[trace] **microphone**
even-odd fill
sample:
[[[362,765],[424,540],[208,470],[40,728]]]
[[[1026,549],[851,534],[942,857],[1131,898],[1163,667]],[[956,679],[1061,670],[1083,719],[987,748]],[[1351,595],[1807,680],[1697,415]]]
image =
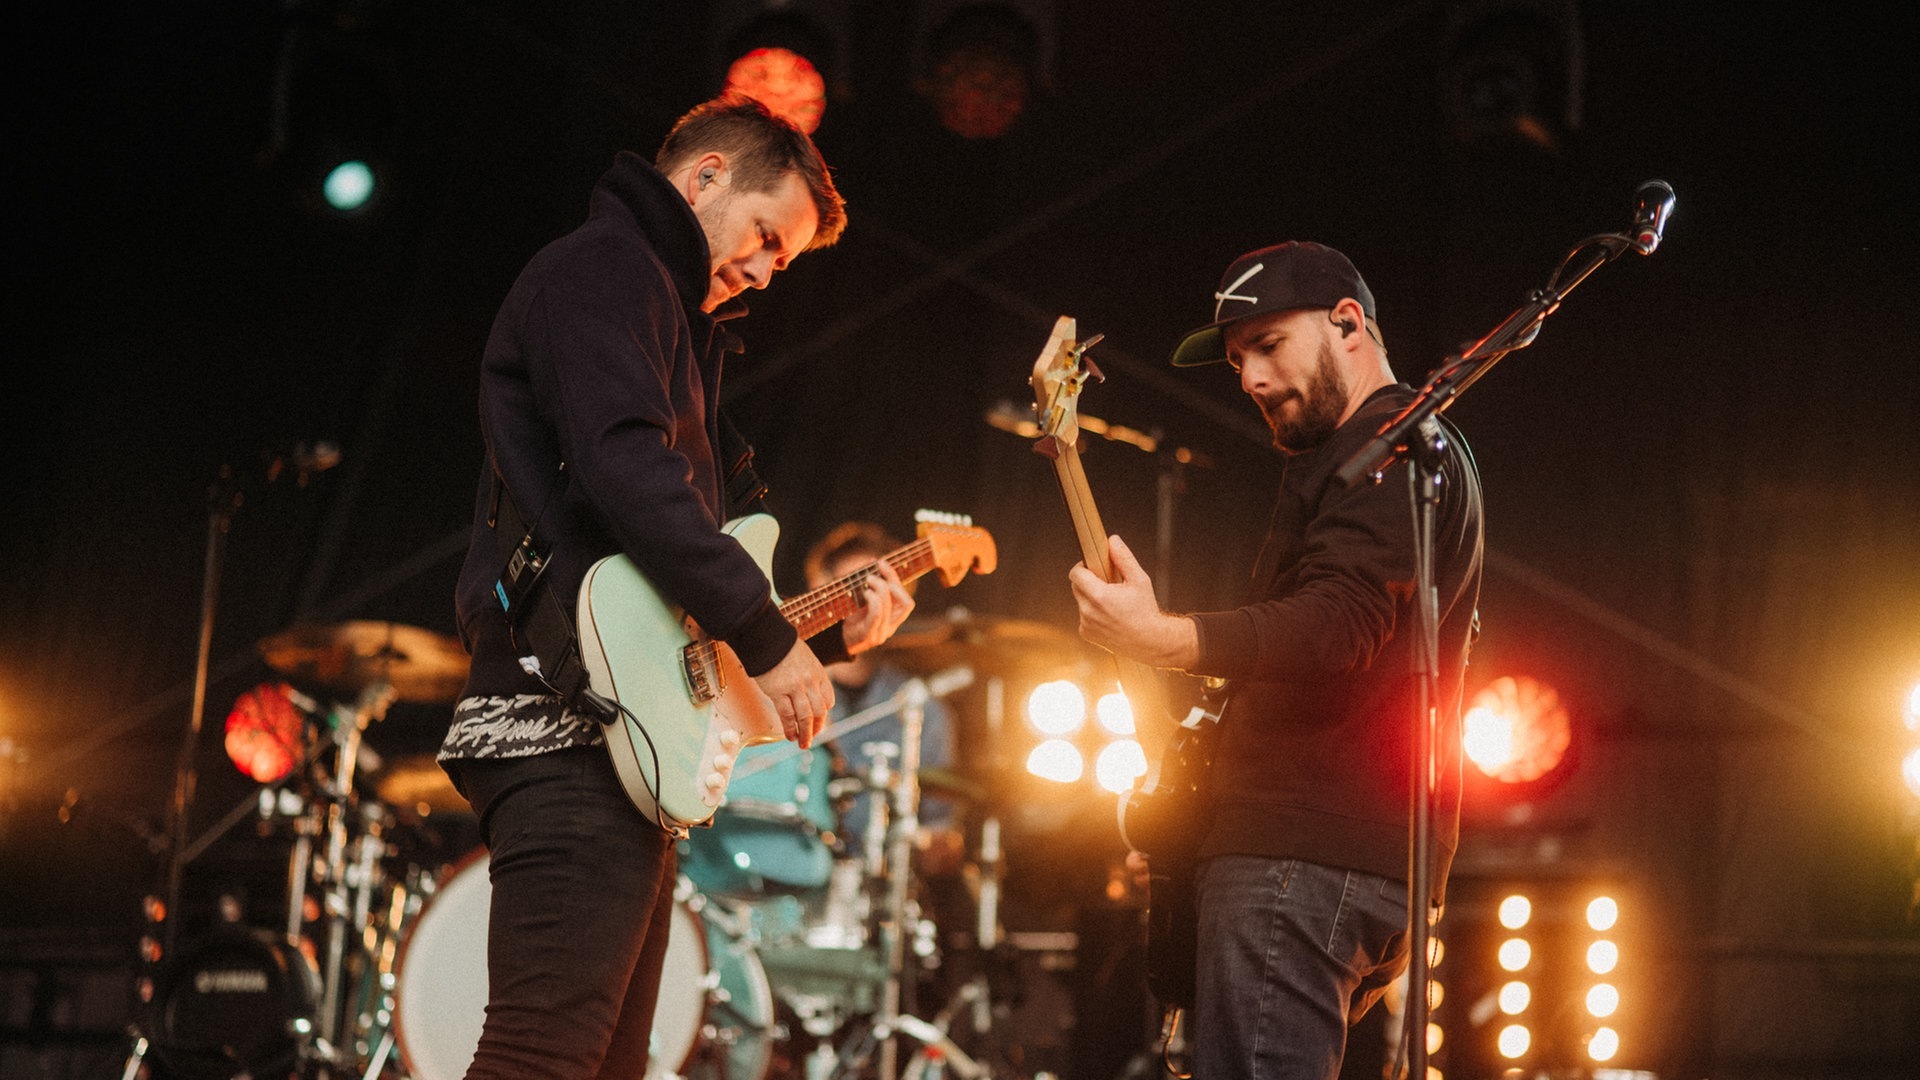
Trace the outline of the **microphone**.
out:
[[[1671,186],[1662,180],[1655,179],[1644,182],[1636,191],[1633,230],[1633,247],[1642,255],[1651,255],[1661,241],[1667,220],[1675,205],[1675,194]]]

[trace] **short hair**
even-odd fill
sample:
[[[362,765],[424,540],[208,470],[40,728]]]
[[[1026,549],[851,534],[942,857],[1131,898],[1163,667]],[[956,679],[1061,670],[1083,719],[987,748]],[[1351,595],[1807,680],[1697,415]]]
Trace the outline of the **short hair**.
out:
[[[733,182],[746,192],[768,192],[788,173],[798,174],[806,185],[817,212],[818,224],[807,251],[835,244],[846,224],[844,202],[834,185],[826,163],[808,135],[757,100],[738,93],[728,93],[698,106],[677,121],[657,152],[654,165],[663,174],[670,174],[707,151],[724,153],[732,163]]]
[[[805,572],[809,584],[831,580],[827,568],[836,562],[855,557],[876,561],[904,545],[878,524],[857,520],[843,523],[832,530],[809,550],[805,562]]]

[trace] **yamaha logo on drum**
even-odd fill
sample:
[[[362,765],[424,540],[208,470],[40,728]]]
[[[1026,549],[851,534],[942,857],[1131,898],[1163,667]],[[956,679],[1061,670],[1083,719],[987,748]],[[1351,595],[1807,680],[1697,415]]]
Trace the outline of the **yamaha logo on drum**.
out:
[[[268,972],[256,969],[206,970],[195,975],[194,983],[195,991],[202,994],[221,993],[266,993],[270,988]]]

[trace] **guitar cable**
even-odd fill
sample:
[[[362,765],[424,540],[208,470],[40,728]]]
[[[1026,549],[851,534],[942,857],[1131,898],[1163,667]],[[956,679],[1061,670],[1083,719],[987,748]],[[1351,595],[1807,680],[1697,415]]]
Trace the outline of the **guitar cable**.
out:
[[[633,721],[631,727],[639,732],[646,744],[653,767],[651,775],[643,769],[641,779],[654,803],[653,817],[655,825],[672,835],[680,835],[683,830],[674,827],[665,819],[659,790],[655,782],[661,773],[658,750],[650,735],[635,713],[622,702],[603,698],[625,719]],[[566,696],[549,680],[544,672],[536,667],[528,670],[561,702],[563,710],[573,712],[590,720],[594,719],[590,714],[574,709],[567,701]]]

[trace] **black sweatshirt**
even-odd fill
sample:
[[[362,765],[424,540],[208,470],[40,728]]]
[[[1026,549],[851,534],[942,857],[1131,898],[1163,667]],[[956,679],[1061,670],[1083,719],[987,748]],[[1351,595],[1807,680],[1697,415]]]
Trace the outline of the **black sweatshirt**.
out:
[[[1411,660],[1417,618],[1413,603],[1413,528],[1406,463],[1394,467],[1381,484],[1342,488],[1332,474],[1414,396],[1405,385],[1380,389],[1320,448],[1286,459],[1269,532],[1254,574],[1250,603],[1232,611],[1195,614],[1201,658],[1192,671],[1235,679],[1207,781],[1209,816],[1200,855],[1236,853],[1299,859],[1408,879],[1410,762],[1417,691]],[[1464,443],[1450,425],[1436,543],[1441,662],[1438,788],[1434,813],[1435,903],[1439,902],[1458,837],[1460,695],[1482,571],[1482,506],[1478,476]]]
[[[711,267],[705,236],[685,199],[643,158],[623,152],[593,190],[587,223],[541,250],[523,270],[498,313],[484,355],[478,404],[489,451],[519,506],[554,554],[546,578],[570,617],[586,570],[601,557],[625,552],[665,596],[683,607],[709,635],[727,641],[754,676],[778,664],[797,638],[772,600],[770,582],[741,546],[719,530],[725,513],[718,410],[722,357],[740,346],[720,321],[745,312],[744,304],[732,301],[711,316],[700,311]],[[473,657],[465,697],[541,694],[545,688],[522,670],[492,589],[502,567],[498,544],[487,523],[492,473],[482,466],[470,549],[458,583],[457,606],[463,640]]]

